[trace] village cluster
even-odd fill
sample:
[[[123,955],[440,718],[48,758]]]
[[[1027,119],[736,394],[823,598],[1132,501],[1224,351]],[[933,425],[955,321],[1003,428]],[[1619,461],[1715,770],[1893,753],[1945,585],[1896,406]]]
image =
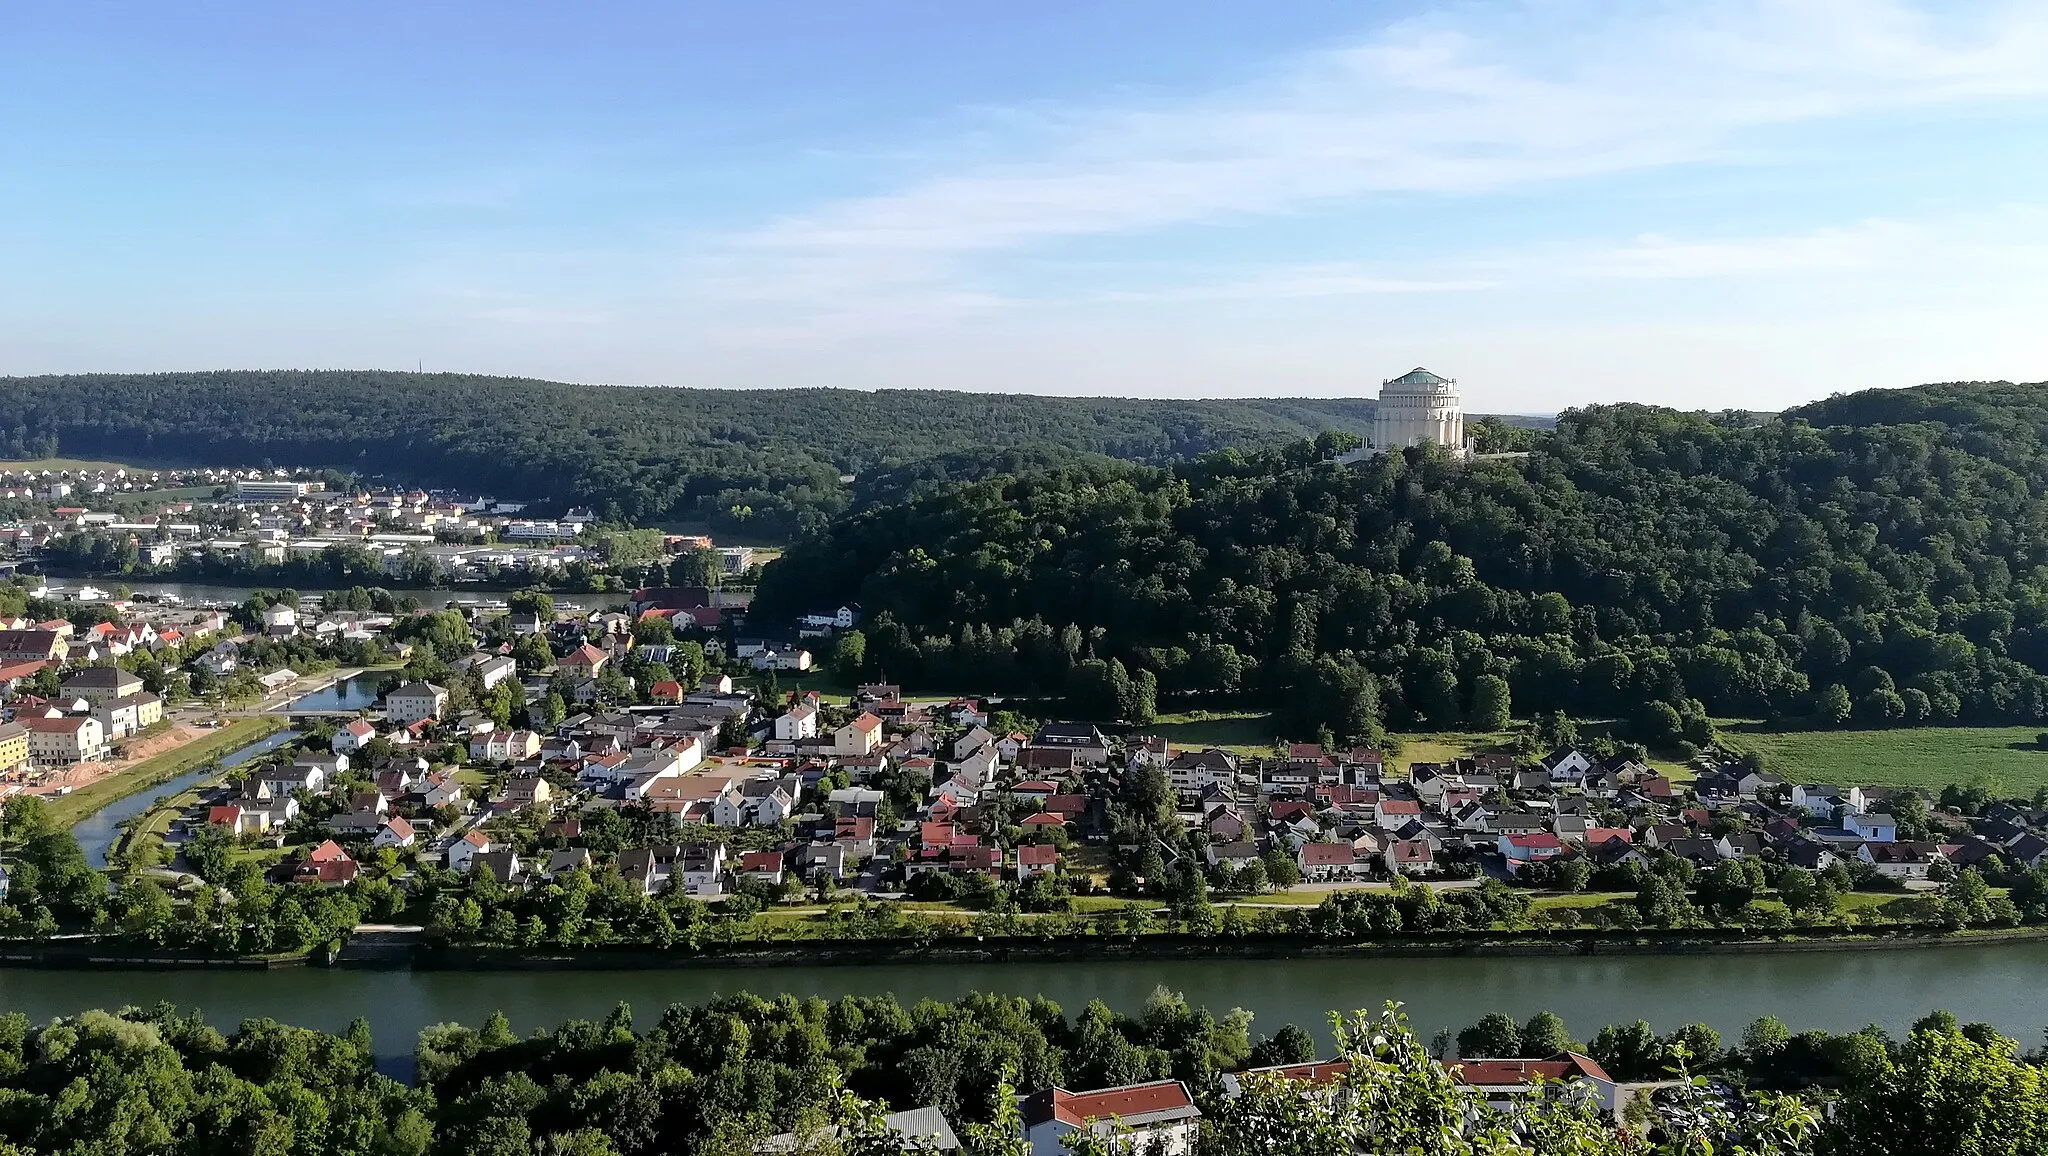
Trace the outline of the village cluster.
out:
[[[1178,750],[1154,735],[1111,735],[1092,723],[1058,722],[1005,731],[988,704],[972,699],[913,701],[892,685],[861,685],[849,701],[829,702],[813,691],[771,697],[715,672],[695,683],[656,682],[637,704],[575,712],[552,728],[508,729],[479,715],[451,716],[448,687],[419,681],[391,688],[378,711],[345,720],[324,749],[255,771],[191,816],[247,840],[282,842],[306,808],[328,841],[282,868],[283,875],[342,884],[365,853],[391,847],[460,873],[486,867],[500,884],[535,887],[567,869],[615,871],[648,895],[673,891],[713,901],[753,885],[783,895],[824,882],[883,896],[917,893],[925,875],[1022,885],[1043,874],[1091,891],[1113,829],[1108,813],[1132,776],[1153,773],[1169,785],[1201,868],[1216,885],[1259,874],[1275,883],[1366,886],[1389,879],[1518,879],[1574,859],[1607,868],[1675,855],[1701,867],[1765,855],[1816,871],[1842,861],[1895,880],[1923,880],[1940,865],[1976,865],[1993,855],[2026,867],[2048,856],[2048,846],[2021,815],[1932,839],[1902,840],[1888,791],[1786,783],[1762,772],[1708,771],[1683,789],[1635,758],[1563,748],[1534,763],[1491,754],[1394,769],[1380,751],[1295,745],[1272,757],[1244,758],[1222,749]],[[568,650],[552,674],[520,682],[531,697],[553,686],[592,684],[607,666],[673,649],[622,633],[591,633]],[[635,814],[655,837],[596,860],[577,836],[596,810]],[[455,664],[487,689],[520,676],[508,656],[483,651]]]
[[[460,582],[517,574],[537,580],[558,578],[573,567],[601,570],[609,559],[588,537],[597,516],[589,509],[569,509],[556,519],[527,516],[525,504],[476,495],[401,489],[327,489],[327,483],[304,474],[280,470],[194,470],[152,473],[117,469],[0,472],[0,498],[28,502],[35,515],[0,522],[0,553],[30,558],[67,535],[83,534],[116,547],[95,560],[167,571],[184,563],[259,567],[318,560],[339,547],[368,558],[394,580],[430,569],[437,578]],[[715,547],[709,538],[676,536],[669,543],[712,553],[720,574],[738,576],[756,564],[755,551],[746,547]]]

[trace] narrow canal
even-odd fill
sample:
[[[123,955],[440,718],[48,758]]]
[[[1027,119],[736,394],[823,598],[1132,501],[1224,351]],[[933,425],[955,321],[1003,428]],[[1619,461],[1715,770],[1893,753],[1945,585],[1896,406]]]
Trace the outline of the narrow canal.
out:
[[[220,770],[234,768],[290,741],[296,733],[288,730],[275,733],[222,756],[217,766],[203,766],[150,789],[116,800],[75,824],[72,830],[89,864],[96,869],[105,869],[108,855],[121,837],[121,824],[147,811],[160,800],[173,796],[218,774]]]

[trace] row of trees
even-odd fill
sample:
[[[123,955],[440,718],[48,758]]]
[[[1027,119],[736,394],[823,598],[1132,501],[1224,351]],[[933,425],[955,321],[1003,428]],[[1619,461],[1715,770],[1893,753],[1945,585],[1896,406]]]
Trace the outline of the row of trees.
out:
[[[1936,1013],[1896,1040],[1873,1028],[1846,1036],[1791,1033],[1775,1020],[1759,1020],[1732,1050],[1699,1024],[1662,1037],[1643,1024],[1604,1029],[1591,1045],[1614,1076],[1658,1078],[1704,1070],[1752,1087],[1746,1093],[1682,1082],[1651,1104],[1632,1100],[1622,1126],[1571,1085],[1503,1109],[1457,1078],[1393,1011],[1338,1020],[1335,1054],[1347,1064],[1324,1095],[1273,1077],[1248,1077],[1235,1097],[1221,1091],[1220,1073],[1314,1057],[1315,1038],[1293,1026],[1255,1041],[1245,1012],[1215,1015],[1161,990],[1130,1016],[1093,1001],[1076,1016],[1047,1001],[981,994],[906,1007],[890,996],[767,1000],[745,994],[668,1008],[643,1030],[623,1004],[601,1022],[571,1021],[522,1039],[500,1013],[478,1027],[442,1024],[419,1033],[413,1088],[376,1073],[374,1044],[362,1020],[335,1036],[255,1018],[227,1035],[171,1007],[86,1012],[37,1027],[19,1014],[0,1015],[0,1152],[303,1153],[309,1156],[637,1156],[752,1153],[773,1132],[796,1133],[796,1152],[858,1156],[933,1152],[928,1143],[880,1127],[882,1107],[936,1106],[955,1126],[970,1156],[1024,1156],[1015,1091],[1058,1085],[1078,1090],[1172,1077],[1188,1082],[1203,1110],[1201,1150],[1223,1156],[1317,1156],[1352,1151],[1551,1156],[1705,1156],[1709,1153],[2030,1156],[2048,1143],[2048,1090],[2040,1068],[1998,1033]],[[1563,1036],[1542,1015],[1525,1028],[1509,1020],[1465,1033],[1488,1045]],[[1071,1139],[1081,1156],[1123,1150],[1115,1130]]]

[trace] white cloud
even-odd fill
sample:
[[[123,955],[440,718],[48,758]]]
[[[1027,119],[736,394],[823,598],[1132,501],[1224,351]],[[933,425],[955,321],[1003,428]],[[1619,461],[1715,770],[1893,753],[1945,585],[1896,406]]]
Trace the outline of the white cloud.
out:
[[[1615,5],[1561,2],[1459,7],[1392,27],[1367,42],[1292,62],[1271,81],[1194,101],[1037,111],[1039,155],[933,176],[892,193],[827,206],[735,238],[735,247],[873,268],[908,259],[933,276],[955,274],[962,258],[1063,238],[1134,232],[1235,216],[1291,212],[1315,204],[1385,193],[1461,195],[1710,159],[1739,148],[1748,130],[1821,118],[2048,93],[2048,8],[2037,3],[2003,4],[1938,18],[1895,0],[1740,0],[1731,3]]]

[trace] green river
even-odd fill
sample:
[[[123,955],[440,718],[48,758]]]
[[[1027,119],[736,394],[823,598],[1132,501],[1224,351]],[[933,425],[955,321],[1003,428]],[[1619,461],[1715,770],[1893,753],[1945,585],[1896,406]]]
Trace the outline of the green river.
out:
[[[2048,997],[2038,985],[2048,970],[2048,943],[1747,955],[1150,961],[1146,962],[883,965],[824,967],[681,968],[661,971],[441,972],[302,968],[276,971],[65,971],[0,968],[0,1005],[39,1020],[88,1008],[173,1001],[228,1029],[244,1018],[265,1016],[336,1032],[358,1015],[368,1018],[382,1053],[403,1057],[420,1027],[445,1020],[477,1024],[500,1009],[522,1033],[572,1017],[598,1018],[623,999],[645,1024],[666,1005],[741,991],[808,996],[893,992],[905,1002],[985,991],[1047,996],[1072,1011],[1096,997],[1119,1009],[1135,1009],[1161,985],[1215,1010],[1243,1007],[1255,1013],[1255,1030],[1268,1033],[1289,1022],[1320,1026],[1329,1012],[1402,1000],[1419,1032],[1461,1027],[1496,1009],[1524,1018],[1543,1008],[1554,1010],[1582,1037],[1606,1023],[1644,1018],[1663,1031],[1698,1020],[1732,1037],[1757,1015],[1774,1014],[1794,1027],[1843,1031],[1874,1023],[1899,1030],[1933,1007],[1947,1008],[1965,1021],[1985,1020],[2032,1046],[2048,1023]]]

